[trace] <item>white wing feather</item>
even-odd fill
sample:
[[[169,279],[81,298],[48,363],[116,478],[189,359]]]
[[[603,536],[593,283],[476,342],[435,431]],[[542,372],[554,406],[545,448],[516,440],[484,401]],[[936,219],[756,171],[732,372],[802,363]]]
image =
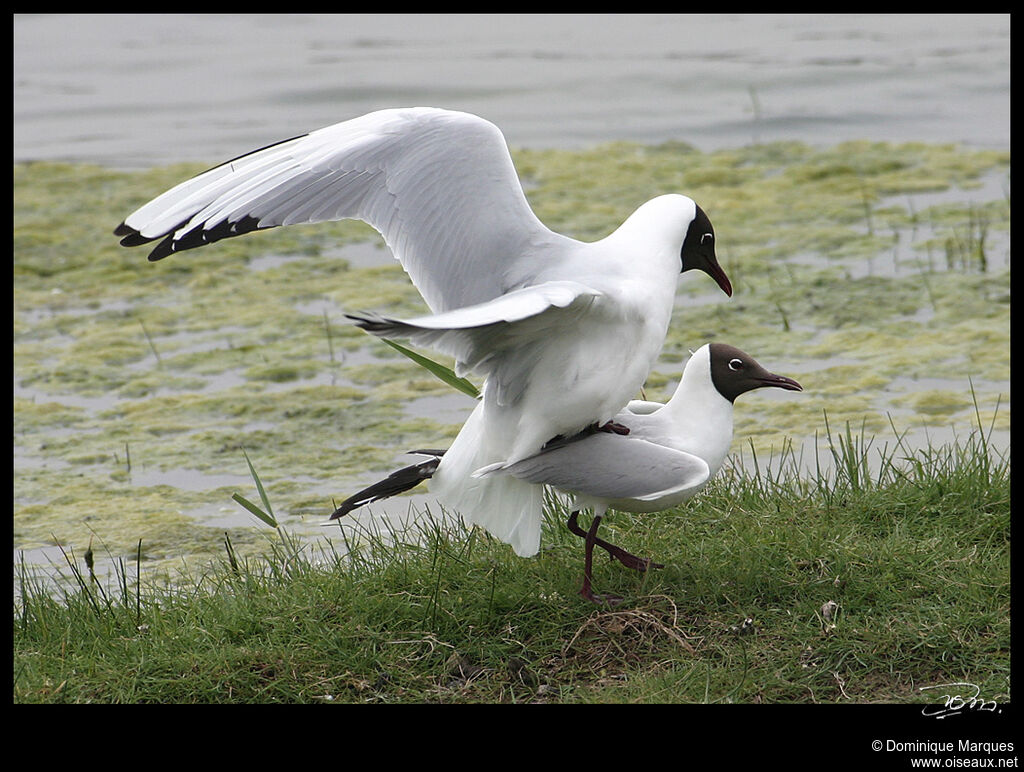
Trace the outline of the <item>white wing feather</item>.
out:
[[[477,471],[478,476],[505,473],[534,484],[546,484],[564,491],[609,500],[637,499],[643,501],[655,500],[702,484],[710,478],[710,470],[706,462],[698,456],[640,439],[600,432],[509,465],[497,465]]]
[[[434,315],[404,320],[393,319],[368,312],[346,315],[367,331],[384,338],[404,338],[423,346],[428,346],[456,358],[456,373],[461,376],[472,370],[491,377],[496,399],[501,405],[514,403],[528,383],[528,373],[535,363],[534,357],[509,355],[529,351],[530,347],[542,343],[567,322],[566,314],[585,314],[594,299],[603,294],[580,283],[569,281],[552,281],[513,291],[491,301]]]
[[[544,227],[529,207],[500,129],[478,116],[432,108],[381,110],[264,148],[221,165],[179,185],[138,209],[115,231],[129,247],[160,239],[150,256],[150,260],[256,229],[350,218],[365,220],[380,232],[433,311],[441,312],[490,300],[529,281],[538,267],[528,262],[538,245],[566,239]]]

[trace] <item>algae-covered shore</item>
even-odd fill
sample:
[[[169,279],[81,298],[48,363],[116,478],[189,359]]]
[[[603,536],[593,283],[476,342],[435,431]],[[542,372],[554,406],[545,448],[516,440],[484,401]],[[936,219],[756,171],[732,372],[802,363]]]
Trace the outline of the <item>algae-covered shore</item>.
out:
[[[425,309],[414,287],[369,226],[353,222],[274,229],[149,263],[143,249],[123,249],[110,231],[139,204],[206,167],[190,164],[130,173],[93,166],[36,163],[14,166],[14,548],[30,562],[63,561],[54,544],[81,554],[93,540],[112,558],[141,555],[154,572],[223,553],[224,532],[241,552],[261,546],[256,523],[230,497],[254,490],[242,448],[259,471],[282,525],[307,538],[330,536],[320,526],[336,501],[393,469],[406,448],[445,446],[472,402],[344,321],[344,310],[369,309],[409,315]],[[519,150],[513,154],[534,209],[549,227],[585,240],[601,238],[643,201],[662,192],[684,192],[698,200],[715,223],[720,258],[737,291],[727,300],[704,275],[681,277],[673,326],[645,394],[658,400],[670,394],[688,351],[714,339],[742,347],[771,369],[802,381],[802,395],[753,393],[738,405],[734,452],[778,453],[788,441],[812,457],[827,431],[848,424],[868,435],[942,438],[972,431],[980,417],[996,438],[1009,436],[1009,153],[947,145],[850,142],[826,148],[783,142],[704,153],[677,142],[653,146],[617,143],[581,151]]]

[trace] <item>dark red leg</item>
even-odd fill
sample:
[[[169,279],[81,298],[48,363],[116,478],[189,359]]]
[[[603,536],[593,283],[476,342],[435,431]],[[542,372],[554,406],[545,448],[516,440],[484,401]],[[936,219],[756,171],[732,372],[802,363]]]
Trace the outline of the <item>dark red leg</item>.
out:
[[[585,552],[585,567],[583,584],[579,592],[582,597],[596,604],[618,605],[623,599],[619,596],[610,594],[602,595],[595,595],[591,589],[592,571],[592,554],[594,545],[596,541],[596,533],[601,520],[601,516],[595,516],[586,535]]]
[[[604,424],[597,427],[600,431],[613,433],[621,435],[627,435],[631,432],[629,428],[621,424],[619,424],[613,421],[609,421]]]
[[[644,572],[650,568],[664,568],[663,564],[657,563],[648,558],[641,558],[630,553],[619,547],[595,536],[594,543],[608,552],[611,558],[617,560],[627,567],[637,571]],[[573,533],[583,538],[588,538],[588,532],[583,530],[578,524],[577,519],[579,510],[572,512],[567,522],[568,529]]]

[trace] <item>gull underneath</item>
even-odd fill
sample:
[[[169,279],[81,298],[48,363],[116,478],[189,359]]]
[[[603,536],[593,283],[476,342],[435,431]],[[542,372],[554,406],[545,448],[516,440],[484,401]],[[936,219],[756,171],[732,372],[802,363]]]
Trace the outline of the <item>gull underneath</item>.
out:
[[[642,204],[618,229],[599,241],[586,243],[551,231],[537,218],[528,203],[503,136],[494,124],[470,114],[427,107],[380,110],[263,148],[220,165],[174,187],[133,212],[114,231],[125,247],[151,244],[150,261],[250,232],[279,226],[354,218],[376,227],[419,291],[432,314],[404,321],[373,313],[349,313],[355,324],[378,336],[404,338],[454,356],[459,375],[473,371],[484,377],[481,402],[435,470],[435,491],[446,506],[484,527],[526,557],[539,549],[542,500],[537,488],[513,475],[473,477],[473,471],[496,464],[513,464],[533,455],[556,436],[571,436],[593,425],[606,426],[640,389],[664,341],[674,303],[677,275],[695,268],[708,274],[728,296],[732,285],[716,259],[714,230],[706,213],[690,197],[670,192]]]
[[[573,497],[568,525],[571,532],[586,539],[584,581],[579,593],[590,601],[614,603],[621,599],[611,595],[595,595],[592,590],[592,552],[597,545],[628,567],[640,571],[661,565],[639,557],[597,537],[599,523],[608,509],[640,513],[667,510],[698,494],[720,469],[728,453],[733,435],[733,408],[736,397],[756,388],[774,387],[801,392],[802,386],[791,378],[771,373],[745,352],[725,343],[710,343],[699,348],[687,362],[675,392],[667,403],[633,400],[612,419],[629,430],[626,434],[604,432],[591,428],[578,435],[550,443],[537,454],[511,464],[500,463],[475,471],[476,477],[510,476],[541,489],[546,485]],[[346,499],[330,518],[334,520],[361,506],[409,490],[435,474],[446,454],[444,450],[419,450],[412,453],[428,456],[427,460],[407,467]],[[579,512],[589,507],[594,517],[587,531],[578,525]]]

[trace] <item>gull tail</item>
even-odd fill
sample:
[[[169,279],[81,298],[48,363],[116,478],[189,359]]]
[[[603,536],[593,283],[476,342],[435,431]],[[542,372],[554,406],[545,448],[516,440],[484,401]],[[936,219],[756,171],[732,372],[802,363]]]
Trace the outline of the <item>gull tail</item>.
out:
[[[519,556],[528,557],[539,552],[543,507],[543,488],[506,475],[473,476],[476,470],[498,463],[507,456],[507,448],[492,439],[508,436],[485,422],[485,403],[481,402],[467,420],[452,446],[445,454],[433,476],[432,490],[449,511],[460,514],[467,523],[479,525],[495,537],[511,546]]]
[[[343,501],[329,519],[334,520],[361,506],[387,498],[411,489],[423,481],[433,476],[445,452],[444,450],[416,450],[409,453],[431,456],[427,460],[403,468],[393,473],[386,478],[362,490]]]

